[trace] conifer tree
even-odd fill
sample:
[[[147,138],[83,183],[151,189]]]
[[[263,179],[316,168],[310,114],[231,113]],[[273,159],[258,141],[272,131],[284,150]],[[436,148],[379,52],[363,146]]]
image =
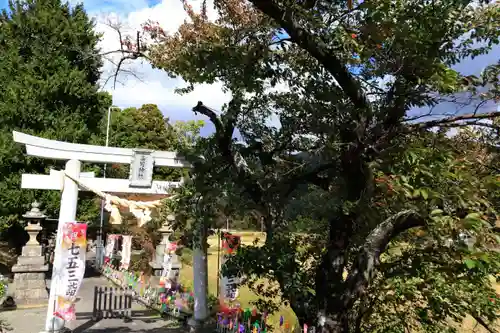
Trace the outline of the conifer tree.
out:
[[[47,174],[50,168],[61,168],[64,163],[39,159],[25,156],[22,145],[14,144],[11,131],[16,130],[41,137],[76,143],[88,143],[94,134],[100,132],[100,125],[106,109],[111,104],[111,97],[106,93],[100,92],[98,82],[102,63],[97,46],[100,36],[93,30],[94,24],[81,5],[71,6],[58,0],[9,1],[9,9],[0,12],[0,216],[0,228],[7,228],[17,221],[35,199],[43,203],[49,216],[57,218],[60,194],[56,191],[31,191],[21,190],[20,173],[38,173]],[[79,219],[90,220],[93,215],[88,208],[94,206],[80,194]],[[99,208],[93,208],[96,214]]]

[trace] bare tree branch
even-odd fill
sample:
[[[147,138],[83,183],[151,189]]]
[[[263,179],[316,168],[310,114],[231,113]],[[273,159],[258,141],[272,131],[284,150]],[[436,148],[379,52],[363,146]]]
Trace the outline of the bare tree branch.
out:
[[[274,41],[269,44],[268,45],[268,46],[272,46],[278,44],[280,44],[292,41],[292,39],[290,38],[285,38],[281,39]]]
[[[144,80],[140,77],[138,73],[134,72],[133,70],[125,69],[122,67],[119,69],[120,73],[124,73],[131,76],[135,78],[139,81],[144,83]],[[106,86],[109,81],[109,80],[114,79],[114,81],[119,83],[123,85],[125,83],[118,80],[118,76],[116,72],[114,72],[114,74],[107,77],[102,85],[104,87]],[[111,59],[106,58],[106,60],[110,62],[115,68],[118,68],[118,63]]]
[[[474,113],[441,119],[424,122],[419,123],[408,126],[408,131],[413,131],[421,129],[425,129],[429,128],[442,126],[453,127],[458,127],[462,124],[464,124],[459,121],[464,121],[473,120],[475,121],[483,119],[491,119],[495,118],[500,117],[500,112],[496,111],[498,112],[494,112],[479,114]]]
[[[141,58],[151,60],[143,51],[145,48],[141,41],[139,31],[136,32],[136,36],[135,45],[126,38],[123,37],[122,27],[119,22],[112,22],[109,18],[104,24],[115,31],[118,35],[120,45],[120,49],[112,51],[108,51],[102,54],[105,59],[115,65],[115,69],[112,74],[105,81],[105,86],[112,77],[113,79],[113,88],[116,88],[116,84],[118,82],[118,77],[120,73],[131,74],[137,78],[139,78],[132,71],[123,69],[123,67],[127,60],[135,60]],[[121,56],[117,63],[112,60],[109,56],[116,54],[120,54]]]
[[[460,123],[448,124],[444,124],[439,126],[439,127],[444,128],[456,128],[460,127],[477,126],[489,128],[494,129],[500,129],[500,126],[498,126],[491,124],[485,123],[478,121],[472,121],[468,122]]]

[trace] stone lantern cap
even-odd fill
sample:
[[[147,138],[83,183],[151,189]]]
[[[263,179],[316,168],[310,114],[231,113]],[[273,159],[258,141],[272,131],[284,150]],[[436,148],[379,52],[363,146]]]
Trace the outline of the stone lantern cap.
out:
[[[173,232],[171,224],[175,221],[175,216],[171,214],[169,214],[168,216],[167,214],[166,220],[158,231],[162,234],[168,233],[172,233]]]
[[[40,204],[36,201],[34,201],[31,205],[32,207],[30,211],[23,215],[23,218],[27,219],[36,220],[40,220],[45,219],[48,217],[42,213],[39,208],[40,206]]]

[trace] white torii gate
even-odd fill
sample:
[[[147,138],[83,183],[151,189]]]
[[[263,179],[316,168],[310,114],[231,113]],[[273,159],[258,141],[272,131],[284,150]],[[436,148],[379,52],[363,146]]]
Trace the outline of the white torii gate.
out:
[[[189,163],[175,152],[145,150],[141,149],[131,149],[70,143],[40,138],[22,133],[13,131],[14,141],[25,145],[27,155],[50,159],[67,161],[64,172],[51,170],[49,175],[23,174],[21,187],[27,189],[62,190],[54,263],[60,260],[58,256],[63,225],[68,222],[76,222],[76,215],[79,185],[73,178],[83,185],[103,192],[116,193],[168,194],[170,189],[180,186],[181,182],[152,181],[153,166],[180,167],[190,167]],[[193,255],[193,261],[195,296],[194,320],[204,320],[207,315],[207,302],[206,269],[203,269],[205,257],[203,252],[195,248]],[[81,161],[100,163],[130,164],[130,179],[95,178],[93,172],[81,172]],[[54,316],[55,292],[60,274],[54,264],[45,328],[45,332],[56,332],[64,329],[64,322],[59,318]]]

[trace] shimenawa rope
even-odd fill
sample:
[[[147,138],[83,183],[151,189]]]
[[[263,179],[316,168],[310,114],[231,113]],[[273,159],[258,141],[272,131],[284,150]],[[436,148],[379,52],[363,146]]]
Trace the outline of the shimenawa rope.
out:
[[[106,203],[104,208],[111,213],[111,224],[121,224],[121,216],[117,206],[125,207],[139,220],[139,226],[143,225],[151,220],[151,209],[160,207],[162,204],[162,200],[148,201],[146,202],[129,200],[108,194],[84,184],[77,179],[66,172],[62,171],[63,174],[75,182],[81,187],[94,193],[106,201]],[[175,199],[175,195],[168,199]]]

